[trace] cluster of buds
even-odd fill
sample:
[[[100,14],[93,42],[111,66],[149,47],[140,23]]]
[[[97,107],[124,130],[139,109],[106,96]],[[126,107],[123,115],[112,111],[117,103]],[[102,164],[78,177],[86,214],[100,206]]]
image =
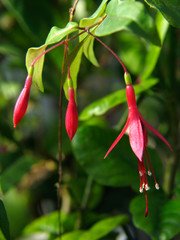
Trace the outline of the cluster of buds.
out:
[[[75,94],[73,86],[71,79],[68,79],[69,91],[69,100],[66,113],[65,120],[65,124],[66,130],[70,140],[72,140],[77,130],[78,126],[78,115],[76,103],[75,98]],[[25,84],[19,96],[15,105],[13,117],[13,122],[15,128],[17,125],[21,120],[25,114],[27,109],[29,99],[30,91],[32,83],[33,67],[30,67],[28,75],[26,79]]]
[[[142,193],[144,188],[145,191],[146,203],[145,217],[147,216],[148,212],[147,191],[150,189],[148,185],[147,175],[144,160],[145,160],[147,165],[148,171],[148,175],[153,175],[155,183],[155,187],[158,191],[159,187],[159,186],[156,180],[152,166],[150,160],[147,150],[147,133],[146,128],[147,128],[163,141],[170,149],[172,151],[171,147],[167,141],[160,133],[144,120],[139,111],[137,107],[135,96],[134,87],[133,89],[131,78],[129,73],[125,72],[126,92],[128,107],[129,111],[127,121],[122,131],[114,142],[109,149],[104,158],[106,158],[111,151],[116,145],[120,140],[125,133],[128,127],[129,127],[129,137],[130,145],[133,151],[137,158],[138,162],[140,182],[140,192]],[[150,170],[151,167],[151,172]]]

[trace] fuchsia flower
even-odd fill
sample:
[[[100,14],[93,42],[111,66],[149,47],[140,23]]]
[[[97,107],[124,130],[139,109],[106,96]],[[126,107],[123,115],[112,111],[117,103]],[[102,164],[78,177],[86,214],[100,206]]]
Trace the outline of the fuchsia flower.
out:
[[[146,170],[145,167],[144,160],[145,158],[148,169],[148,175],[151,175],[151,172],[152,171],[155,183],[155,188],[159,190],[159,186],[156,180],[148,154],[147,149],[147,134],[146,127],[164,142],[170,149],[172,152],[172,149],[166,139],[155,129],[149,124],[145,121],[139,112],[136,103],[135,94],[133,86],[132,87],[131,82],[130,80],[127,84],[126,89],[126,93],[129,111],[128,118],[126,123],[122,131],[114,142],[109,149],[104,158],[106,158],[111,151],[116,145],[120,140],[125,133],[128,127],[129,127],[129,137],[130,145],[133,151],[137,157],[138,159],[139,174],[140,180],[140,192],[142,193],[144,188],[145,190],[146,206],[145,217],[146,217],[148,213],[147,192],[149,189]],[[150,165],[151,171],[149,170],[149,165]],[[127,72],[126,74],[125,72],[125,78],[126,76]],[[144,156],[143,158],[143,154],[144,152]]]
[[[15,105],[13,117],[14,129],[23,117],[26,111],[28,104],[30,92],[30,90],[32,82],[32,76],[30,75],[28,75],[26,79],[24,87],[21,92],[19,96]]]
[[[69,101],[67,109],[65,118],[65,122],[66,130],[71,141],[75,134],[77,130],[78,126],[78,115],[77,108],[75,100],[75,96],[74,89],[73,87],[69,87]]]

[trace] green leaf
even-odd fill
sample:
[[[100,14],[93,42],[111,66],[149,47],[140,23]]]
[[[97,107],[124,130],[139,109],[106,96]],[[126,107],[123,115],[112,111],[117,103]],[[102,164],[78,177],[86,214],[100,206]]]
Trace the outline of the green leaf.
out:
[[[59,42],[65,37],[71,33],[72,33],[78,30],[74,28],[78,26],[78,24],[74,22],[70,22],[72,23],[68,23],[65,28],[59,29],[61,28],[54,27],[51,29],[46,40],[45,44],[41,46],[36,48],[32,48],[28,49],[26,56],[26,62],[27,72],[32,63],[36,58],[37,57],[45,51],[48,45],[57,43]],[[33,77],[32,76],[33,81],[39,89],[40,89],[43,93],[44,89],[42,81],[42,74],[44,62],[45,55],[42,55],[37,61],[34,66]]]
[[[99,116],[104,114],[112,108],[124,102],[126,102],[126,96],[125,89],[121,89],[123,90],[119,90],[109,95],[94,102],[85,108],[80,115],[79,119],[82,120],[86,120],[92,117],[93,116]],[[148,79],[146,83],[142,83],[138,85],[135,85],[134,87],[136,95],[150,88],[156,84],[157,84],[158,80],[154,78],[150,78],[152,79]]]
[[[6,240],[10,240],[10,236],[9,223],[5,207],[3,202],[1,198],[0,200],[0,228],[6,239]]]
[[[80,43],[83,39],[87,38],[86,39],[83,46],[83,51],[87,59],[93,64],[97,67],[99,66],[99,65],[95,56],[93,47],[95,39],[91,36],[90,37],[87,33],[83,33],[85,34],[79,36],[79,39]],[[104,14],[105,13],[106,5],[108,0],[103,0],[99,7],[98,8],[94,13],[93,15],[87,18],[83,18],[80,22],[79,26],[84,28],[93,24],[99,20]],[[91,32],[94,33],[94,32],[95,31]]]
[[[94,180],[103,185],[108,186],[130,186],[139,189],[138,163],[136,157],[130,147],[129,142],[129,137],[125,134],[121,140],[105,160],[104,157],[110,147],[119,134],[119,132],[103,128],[92,126],[85,126],[80,126],[72,142],[73,152],[78,162],[87,173],[89,175],[91,175]],[[161,176],[161,169],[162,167],[160,159],[155,150],[148,148],[148,151],[154,171],[158,180]],[[153,180],[153,178],[149,178],[148,180]],[[149,185],[151,186],[151,182]]]
[[[81,43],[77,45],[75,49],[73,50],[69,56],[70,70],[72,80],[73,84],[73,87],[76,93],[77,85],[77,78],[80,67],[81,61],[83,50],[83,42],[84,44],[83,40]],[[65,69],[63,73],[62,80],[64,83],[64,91],[67,99],[69,99],[68,88],[69,90],[68,83],[67,65],[66,63],[65,68]]]
[[[24,175],[28,172],[33,164],[37,162],[37,160],[29,156],[25,156],[20,158],[16,161],[3,172],[1,176],[2,178],[2,188],[3,192],[6,192],[21,180]]]
[[[132,200],[132,201],[130,205],[130,210],[133,215],[133,221],[136,227],[141,229],[147,233],[153,238],[151,239],[159,239],[158,237],[160,229],[161,221],[161,214],[162,208],[165,202],[165,196],[163,192],[161,190],[152,192],[152,190],[151,190],[147,192],[148,198],[148,215],[146,219],[144,216],[146,206],[144,193]]]
[[[63,38],[72,33],[78,30],[75,28],[78,27],[78,23],[74,22],[69,22],[66,26],[65,28],[59,28],[55,26],[51,28],[50,32],[49,33],[45,42],[45,44],[49,45],[50,44],[54,44],[61,41]]]
[[[62,238],[62,240],[80,240],[80,238],[84,232],[85,231],[80,230],[76,230],[76,231],[71,232],[63,235]],[[57,240],[59,240],[59,238],[54,239]]]
[[[161,47],[156,46],[152,44],[150,44],[148,53],[145,60],[144,70],[141,75],[141,77],[142,81],[147,79],[152,73],[155,67],[159,57],[161,51]],[[161,45],[162,45],[168,29],[169,24],[168,23],[162,16],[159,12],[156,17],[156,24],[161,41]]]
[[[127,1],[111,0],[107,6],[106,12],[108,16],[105,19],[97,28],[95,32],[96,36],[103,36],[111,34],[118,31],[124,30],[128,30],[142,37],[156,45],[160,45],[160,41],[154,22],[152,18],[148,13],[142,3],[133,1]]]
[[[145,59],[147,54],[147,43],[143,42],[139,37],[135,35],[130,32],[125,31],[123,32],[117,36],[118,38],[118,45],[123,47],[118,49],[118,54],[121,58],[123,62],[131,74],[135,74],[137,76],[141,75],[144,70]]]
[[[147,233],[155,240],[168,240],[173,238],[176,234],[180,233],[180,200],[179,198],[167,201],[167,199],[162,190],[158,191],[153,191],[155,192],[148,191],[148,200],[149,212],[147,218],[144,218],[145,204],[145,200],[144,193],[143,195],[136,198],[131,202],[130,209],[133,215],[133,221],[136,227],[140,228],[141,229]],[[144,204],[144,208],[142,207]]]
[[[95,38],[89,35],[89,37],[88,35],[83,45],[83,51],[86,57],[94,66],[99,67],[99,64],[95,56],[94,51],[94,42]]]
[[[110,186],[130,186],[135,183],[139,183],[137,171],[138,171],[137,163],[135,157],[130,149],[128,137],[125,135],[122,141],[120,141],[116,147],[108,157],[104,159],[105,154],[111,145],[118,135],[119,134],[115,131],[110,130],[93,126],[81,126],[78,130],[72,142],[73,150],[76,158],[79,163],[87,173],[93,177],[97,182],[103,185]]]
[[[58,235],[59,231],[58,216],[58,212],[56,211],[41,217],[35,220],[28,225],[27,225],[23,231],[23,234],[27,235],[38,232],[44,232],[56,235]],[[75,221],[77,217],[77,214],[66,214],[62,212],[61,215],[62,227],[63,227],[62,231],[66,230],[67,231],[68,231],[73,228]]]
[[[103,0],[99,7],[98,8],[90,17],[86,18],[84,18],[80,21],[79,26],[79,27],[83,27],[84,28],[88,26],[92,25],[99,20],[99,17],[103,16],[106,8],[106,4],[108,0]],[[87,35],[88,34],[84,34],[80,36],[79,39],[81,42]]]
[[[161,228],[160,240],[161,239],[167,240],[173,238],[176,234],[180,233],[180,198],[176,199],[174,199],[167,202],[163,207],[161,217],[162,221]]]
[[[44,62],[45,55],[42,55],[37,61],[35,65],[34,66],[33,76],[32,77],[33,81],[38,89],[40,89],[43,93],[44,89],[42,79],[42,74]],[[42,46],[35,48],[29,48],[26,55],[26,66],[28,72],[29,68],[34,60],[41,54],[44,52],[47,46],[48,45],[42,45]]]
[[[115,228],[120,225],[122,225],[126,224],[129,220],[129,216],[125,215],[119,215],[121,216],[112,217],[102,220],[94,225],[91,229],[87,231],[83,234],[82,235],[79,240],[97,240],[108,234],[110,232]]]
[[[161,12],[165,18],[169,21],[170,24],[176,27],[180,27],[180,1],[178,0],[168,0],[164,1],[158,0],[144,0],[152,7],[153,7]]]
[[[129,216],[125,215],[118,215],[120,216],[111,217],[100,221],[92,226],[89,230],[85,231],[76,231],[69,233],[66,234],[62,236],[62,240],[96,240],[100,239],[105,236],[109,233],[115,228],[120,225],[122,225],[126,224],[129,220]],[[59,238],[55,239],[58,240]]]

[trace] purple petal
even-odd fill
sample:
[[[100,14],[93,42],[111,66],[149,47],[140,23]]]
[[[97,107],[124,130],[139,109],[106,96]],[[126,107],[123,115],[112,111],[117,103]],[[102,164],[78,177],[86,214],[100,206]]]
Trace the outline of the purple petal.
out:
[[[148,123],[144,120],[142,116],[140,114],[140,118],[143,124],[152,132],[158,137],[168,146],[171,151],[173,151],[167,140],[155,129]]]
[[[144,144],[144,136],[141,121],[139,117],[139,112],[137,111],[131,111],[129,117],[130,121],[129,122],[129,138],[131,147],[133,151],[139,160],[142,161],[143,156]]]
[[[105,159],[111,151],[120,140],[126,131],[128,127],[129,123],[129,118],[128,118],[126,123],[123,129],[119,135],[113,143],[106,154],[104,158]]]

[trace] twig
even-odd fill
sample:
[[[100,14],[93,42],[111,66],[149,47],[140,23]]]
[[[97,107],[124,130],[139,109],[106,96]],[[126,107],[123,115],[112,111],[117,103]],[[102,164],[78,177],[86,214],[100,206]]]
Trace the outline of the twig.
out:
[[[58,167],[59,173],[58,190],[58,213],[59,231],[59,239],[61,240],[62,231],[61,216],[61,191],[62,173],[63,175],[62,166],[62,100],[63,86],[63,82],[61,78],[60,88],[59,101],[59,131],[58,138],[59,156],[59,169]],[[69,18],[69,22],[71,22],[73,18],[76,7],[79,0],[76,0],[72,8],[70,9],[69,14],[70,14]],[[69,35],[67,35],[65,42],[65,46],[63,60],[62,69],[62,73],[64,72],[66,55],[67,49],[67,45],[66,41],[69,39]]]

